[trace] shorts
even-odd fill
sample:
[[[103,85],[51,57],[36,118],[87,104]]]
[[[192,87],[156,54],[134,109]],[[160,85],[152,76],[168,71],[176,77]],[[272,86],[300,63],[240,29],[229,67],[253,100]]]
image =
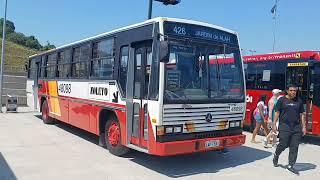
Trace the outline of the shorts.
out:
[[[263,123],[263,119],[262,119],[260,114],[258,112],[255,116],[254,114],[254,120],[255,118],[256,122],[261,123]]]

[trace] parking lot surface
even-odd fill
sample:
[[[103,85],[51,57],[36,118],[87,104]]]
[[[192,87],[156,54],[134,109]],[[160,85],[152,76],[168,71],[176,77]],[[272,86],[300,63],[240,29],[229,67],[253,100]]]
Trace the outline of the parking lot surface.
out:
[[[283,167],[273,167],[272,162],[272,158],[273,148],[264,149],[262,144],[254,144],[250,143],[251,134],[244,132],[247,136],[246,144],[240,147],[230,149],[228,154],[221,154],[217,152],[212,152],[178,156],[172,157],[159,157],[133,151],[124,157],[117,157],[109,153],[108,150],[98,146],[98,138],[86,132],[68,125],[61,123],[54,125],[47,125],[43,124],[38,113],[22,112],[24,113],[8,113],[0,114],[0,180],[13,179],[39,180],[46,179],[75,179],[79,180],[84,179],[104,179],[108,180],[115,179],[151,180],[162,179],[199,179],[203,180],[226,179],[258,179],[258,180],[275,178],[278,179],[320,179],[320,138],[306,138],[300,146],[296,168],[301,172],[299,177],[285,170],[284,166],[287,164],[288,150],[284,151],[280,158],[279,162]],[[262,140],[262,137],[257,137],[258,140]]]

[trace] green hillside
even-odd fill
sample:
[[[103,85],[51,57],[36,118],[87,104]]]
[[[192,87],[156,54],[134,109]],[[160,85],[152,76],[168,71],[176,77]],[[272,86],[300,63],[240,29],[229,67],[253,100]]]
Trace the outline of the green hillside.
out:
[[[27,61],[29,56],[37,53],[38,51],[34,49],[30,49],[20,45],[10,42],[7,41],[6,44],[5,66],[5,71],[12,71],[12,69],[19,70],[23,70]],[[1,52],[2,44],[0,43],[0,54]],[[0,37],[0,42],[3,42],[2,41],[2,39]]]

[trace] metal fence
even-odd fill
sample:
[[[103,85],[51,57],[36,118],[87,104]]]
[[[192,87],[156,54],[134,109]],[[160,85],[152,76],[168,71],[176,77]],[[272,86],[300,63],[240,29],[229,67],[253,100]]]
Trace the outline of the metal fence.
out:
[[[14,96],[18,98],[18,105],[23,106],[27,105],[26,83],[27,81],[27,73],[24,68],[25,67],[17,66],[10,66],[6,65],[4,68],[3,86],[2,93],[2,104],[4,105],[6,104],[8,95]]]

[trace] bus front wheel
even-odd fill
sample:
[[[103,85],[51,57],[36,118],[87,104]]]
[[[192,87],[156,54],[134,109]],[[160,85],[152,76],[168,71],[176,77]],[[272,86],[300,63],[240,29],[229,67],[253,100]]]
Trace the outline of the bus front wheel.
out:
[[[45,124],[52,124],[54,123],[54,119],[53,118],[49,116],[49,108],[47,102],[48,101],[44,101],[42,105],[42,119]]]
[[[127,153],[128,153],[129,149],[121,144],[121,132],[119,123],[114,116],[106,122],[105,129],[105,140],[107,148],[111,154],[118,156],[121,156]]]

